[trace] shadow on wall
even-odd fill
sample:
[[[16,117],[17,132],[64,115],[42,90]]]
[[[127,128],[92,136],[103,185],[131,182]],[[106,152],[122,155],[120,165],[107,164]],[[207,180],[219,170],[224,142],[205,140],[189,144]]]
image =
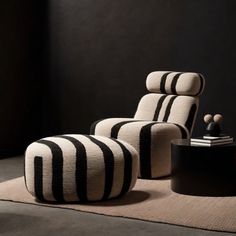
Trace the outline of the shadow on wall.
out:
[[[1,86],[1,95],[0,106],[1,106],[0,125],[1,134],[0,141],[0,156],[9,156],[21,154],[29,143],[42,136],[41,122],[42,112],[41,102],[44,95],[43,85],[44,85],[44,71],[42,58],[43,54],[44,38],[44,19],[47,14],[45,10],[45,1],[34,1],[26,0],[20,1],[14,0],[6,1],[1,4],[1,39],[0,50],[1,51],[0,60],[1,68],[0,73],[2,85]]]

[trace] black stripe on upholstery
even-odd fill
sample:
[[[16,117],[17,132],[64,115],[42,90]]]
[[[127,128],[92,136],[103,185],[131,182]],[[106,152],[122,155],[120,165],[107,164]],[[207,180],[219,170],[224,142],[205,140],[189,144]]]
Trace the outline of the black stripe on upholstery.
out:
[[[200,79],[200,86],[199,90],[196,94],[195,96],[199,96],[197,95],[201,94],[202,91],[204,86],[204,79],[202,75],[200,74],[198,74]]]
[[[42,157],[38,156],[35,156],[34,161],[34,184],[35,194],[36,198],[40,200],[41,201],[45,201],[43,194],[43,164]]]
[[[63,154],[61,148],[55,143],[53,141],[45,140],[41,139],[43,140],[38,140],[37,143],[39,143],[47,145],[51,150],[52,154],[52,173],[53,171],[52,180],[52,189],[54,197],[58,202],[64,202],[63,191]]]
[[[177,73],[176,76],[175,74],[171,83],[171,88],[172,94],[176,94],[175,95],[177,94],[176,87],[178,80],[181,74],[184,74],[182,73]]]
[[[93,142],[98,145],[98,147],[102,150],[104,158],[105,168],[105,184],[104,193],[102,199],[103,200],[107,199],[111,193],[113,181],[114,165],[114,158],[113,154],[111,150],[106,144],[91,136],[87,135],[84,135]]]
[[[180,129],[182,137],[182,139],[186,139],[188,136],[187,132],[186,131],[181,125],[174,123],[173,124],[175,125]]]
[[[163,120],[163,122],[167,122],[168,118],[170,114],[171,108],[175,99],[178,97],[176,96],[172,96],[170,99],[166,109],[165,114]]]
[[[167,96],[168,95],[163,95],[158,101],[157,105],[153,119],[153,121],[156,121],[158,119],[161,108],[164,101]]]
[[[120,196],[126,193],[129,189],[131,184],[132,178],[132,156],[130,152],[125,146],[124,144],[123,144],[119,141],[115,139],[111,139],[115,142],[121,147],[123,153],[124,159],[124,174],[123,183],[121,191],[119,195]]]
[[[58,137],[63,138],[68,140],[75,146],[76,150],[76,170],[75,175],[76,183],[76,187],[78,199],[82,202],[86,202],[88,200],[87,197],[87,160],[86,149],[82,143],[77,139],[73,137],[65,135],[60,135],[56,137]]]
[[[166,92],[165,87],[167,76],[172,72],[168,72],[164,74],[163,74],[161,78],[160,89],[161,93],[165,94]]]
[[[190,111],[189,112],[188,117],[185,123],[185,128],[186,126],[189,132],[191,131],[194,119],[197,109],[197,105],[195,104],[194,103],[191,107]]]
[[[96,125],[103,120],[105,119],[101,119],[99,120],[98,120],[92,123],[92,125],[90,127],[90,134],[93,135],[95,134]]]
[[[117,138],[118,136],[119,131],[122,126],[126,124],[139,121],[140,120],[131,120],[127,121],[123,121],[116,124],[111,128],[111,134],[110,136],[114,138]]]
[[[151,138],[152,140],[151,133],[151,129],[153,125],[157,124],[157,122],[152,122],[142,127],[140,132],[139,143],[140,151],[139,149],[140,155],[140,174],[141,178],[148,179],[152,178],[151,171]]]

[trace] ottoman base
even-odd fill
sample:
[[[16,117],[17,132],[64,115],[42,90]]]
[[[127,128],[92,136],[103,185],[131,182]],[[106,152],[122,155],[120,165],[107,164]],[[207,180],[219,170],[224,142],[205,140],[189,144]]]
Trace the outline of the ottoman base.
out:
[[[121,196],[132,189],[137,179],[138,171],[138,152],[131,146],[123,141],[100,136],[84,135],[60,135],[39,140],[33,143],[27,148],[25,156],[25,180],[28,191],[40,201],[57,202],[74,202],[78,201],[83,202],[104,200]]]

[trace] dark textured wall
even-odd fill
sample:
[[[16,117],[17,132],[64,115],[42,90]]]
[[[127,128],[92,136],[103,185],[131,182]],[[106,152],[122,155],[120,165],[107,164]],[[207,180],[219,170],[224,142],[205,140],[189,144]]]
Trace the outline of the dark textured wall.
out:
[[[201,121],[203,114],[207,112],[215,113],[220,112],[225,116],[225,128],[236,137],[234,122],[236,115],[233,103],[236,98],[235,91],[235,78],[234,74],[236,47],[235,12],[236,8],[235,1],[215,0],[185,0],[181,1],[173,0],[149,0],[145,1],[127,0],[112,1],[106,0],[95,1],[89,0],[72,1],[58,0],[50,0],[49,17],[49,26],[50,38],[48,46],[50,55],[49,60],[50,109],[45,113],[44,130],[49,134],[55,133],[88,132],[91,122],[97,119],[116,116],[123,117],[129,117],[133,116],[138,101],[142,95],[146,93],[145,84],[145,79],[148,73],[155,70],[198,71],[206,76],[206,88],[201,100],[201,105],[195,131],[195,135],[201,134],[203,127]]]
[[[194,135],[202,133],[203,125],[200,120],[205,112],[213,113],[220,112],[225,116],[225,127],[227,131],[236,137],[236,131],[234,124],[236,113],[234,106],[236,84],[234,74],[236,47],[235,13],[236,5],[235,0],[148,0],[144,1],[130,0],[111,1],[107,0],[94,1],[90,0],[74,0],[22,1],[10,0],[1,4],[1,53],[0,57],[1,63],[1,114],[0,118],[1,142],[0,148],[23,147],[29,141],[41,136],[63,133],[88,133],[90,124],[95,120],[107,117],[133,117],[139,99],[146,93],[145,80],[148,73],[157,70],[198,71],[206,76],[206,88],[201,100],[200,109]]]
[[[42,73],[43,73],[41,55],[42,44],[41,31],[42,23],[40,10],[43,3],[38,4],[38,1],[23,0],[21,1],[15,0],[1,1],[0,14],[0,91],[0,156],[15,155],[22,152],[27,144],[33,140],[41,136],[41,113],[40,96]]]

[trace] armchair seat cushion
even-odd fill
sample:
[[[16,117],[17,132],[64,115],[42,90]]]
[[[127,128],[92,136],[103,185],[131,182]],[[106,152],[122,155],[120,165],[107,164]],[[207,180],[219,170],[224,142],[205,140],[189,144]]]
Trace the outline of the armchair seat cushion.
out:
[[[139,177],[144,178],[153,178],[165,176],[170,174],[170,168],[171,162],[170,158],[171,146],[170,141],[177,138],[189,138],[193,129],[199,104],[199,97],[203,92],[205,84],[205,79],[201,74],[192,72],[154,71],[148,75],[146,82],[147,89],[150,93],[143,96],[140,101],[133,119],[129,118],[113,118],[98,121],[91,126],[91,134],[101,135],[103,136],[117,138],[128,142],[138,151],[140,163]]]
[[[144,120],[139,120],[127,118],[110,118],[102,120],[93,124],[91,128],[91,133],[94,134],[118,139],[123,140],[132,145],[139,153],[140,168],[139,169],[139,177],[148,179],[157,177],[166,176],[170,174],[170,144],[172,139],[183,138],[189,138],[189,133],[187,128],[178,124],[163,122],[148,121]]]

